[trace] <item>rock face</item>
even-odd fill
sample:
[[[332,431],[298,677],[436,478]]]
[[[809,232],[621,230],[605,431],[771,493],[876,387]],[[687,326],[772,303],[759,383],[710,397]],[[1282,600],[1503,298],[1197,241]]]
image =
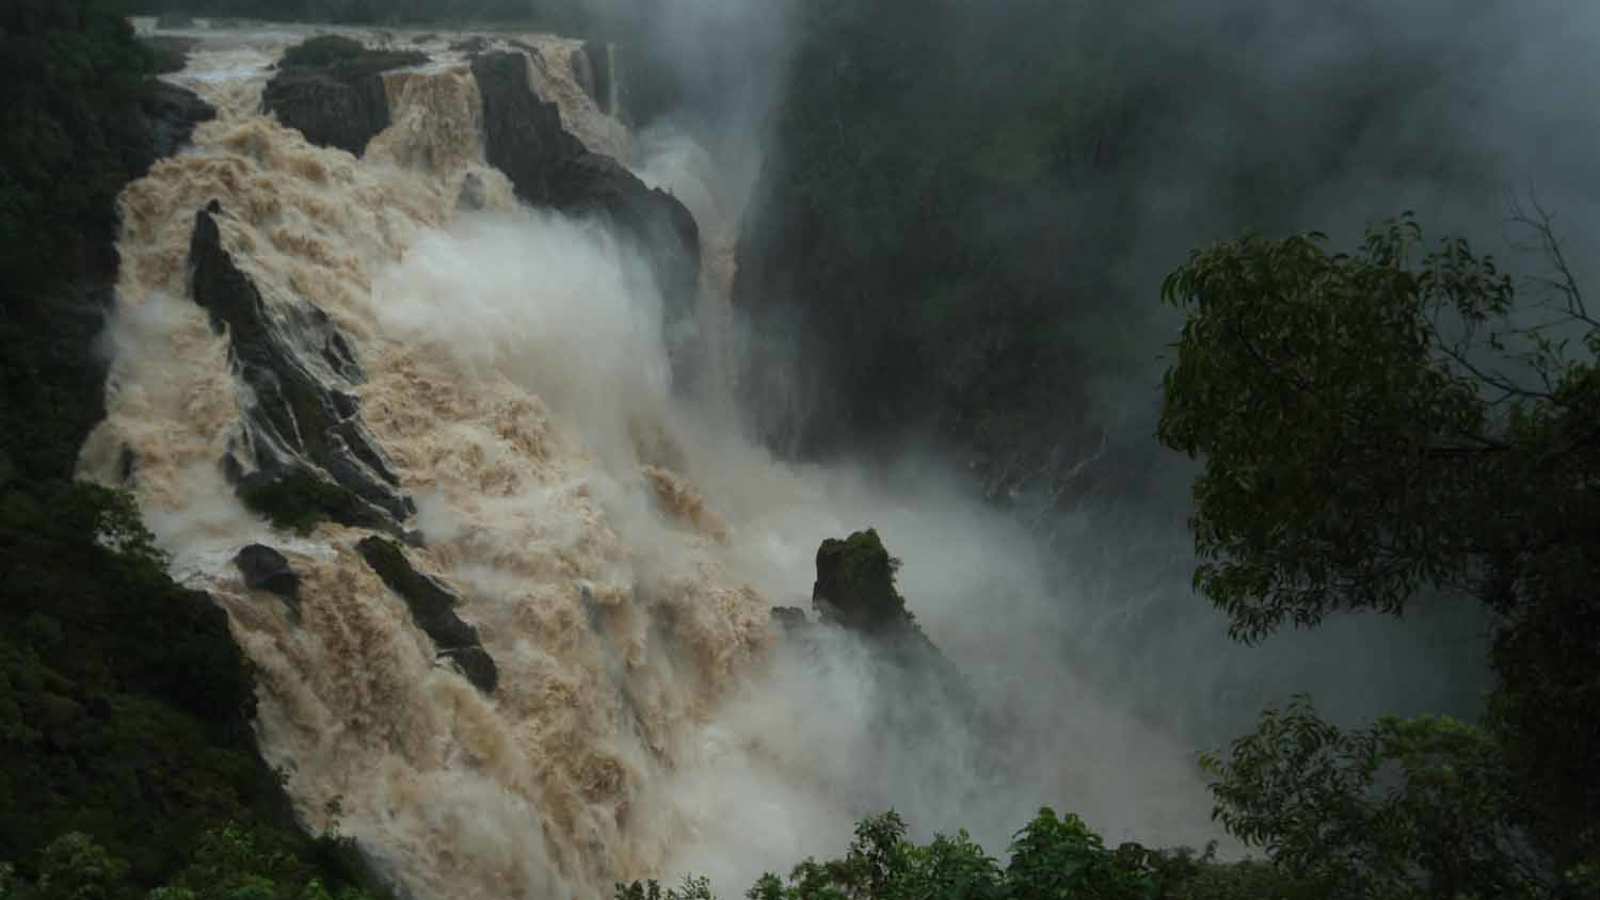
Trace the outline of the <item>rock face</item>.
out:
[[[416,51],[400,52],[366,50],[359,43],[341,38],[315,38],[287,52],[280,69],[263,90],[263,110],[275,114],[282,124],[301,131],[310,143],[339,148],[360,157],[370,139],[389,126],[391,120],[382,75],[383,71],[426,62],[426,55]]]
[[[941,696],[950,708],[976,709],[975,702],[961,673],[918,626],[893,581],[900,562],[890,555],[873,528],[854,533],[844,540],[827,539],[820,545],[816,560],[817,578],[813,590],[813,606],[823,623],[832,623],[867,637],[882,654],[881,661],[893,671],[892,680],[909,692]],[[772,611],[781,624],[792,630],[795,623],[793,612]]]
[[[664,299],[669,322],[692,313],[698,283],[700,262],[698,228],[687,207],[662,190],[649,188],[616,160],[589,151],[563,127],[556,104],[543,102],[529,87],[527,58],[517,52],[483,54],[473,59],[472,68],[483,102],[487,161],[507,175],[519,197],[532,205],[552,207],[567,213],[599,215],[613,222],[622,237],[631,240],[643,251],[652,268]]]
[[[889,555],[874,529],[852,533],[846,540],[827,539],[820,545],[816,559],[817,578],[813,590],[813,604],[824,621],[831,621],[853,630],[876,634],[911,624],[912,619],[894,584],[894,577],[900,563]]]
[[[188,142],[196,126],[215,117],[215,109],[193,93],[183,88],[160,81],[153,81],[141,99],[141,108],[148,123],[153,155],[158,159],[173,155]]]
[[[494,693],[498,677],[496,664],[482,646],[476,629],[459,618],[453,610],[460,600],[434,579],[416,570],[397,544],[376,536],[369,536],[358,543],[357,548],[368,564],[392,591],[405,601],[415,624],[434,642],[439,657],[450,659],[473,685],[486,694]]]
[[[216,201],[197,214],[190,250],[192,298],[209,311],[214,329],[227,329],[235,375],[249,390],[245,402],[244,429],[253,471],[233,452],[223,463],[244,501],[283,526],[306,527],[318,517],[398,533],[400,523],[414,511],[413,503],[399,491],[398,479],[359,417],[358,400],[347,390],[365,377],[347,341],[323,311],[304,300],[280,310],[269,310],[257,287],[237,268],[222,244],[217,219],[222,210]]]
[[[255,590],[264,590],[284,598],[292,609],[298,610],[300,577],[290,566],[286,557],[276,549],[260,544],[251,544],[242,548],[232,560],[241,573],[248,588]]]
[[[285,125],[300,130],[311,143],[339,148],[360,157],[371,138],[391,124],[382,78],[376,74],[343,79],[322,71],[306,70],[284,70],[268,83],[263,94],[263,106]]]

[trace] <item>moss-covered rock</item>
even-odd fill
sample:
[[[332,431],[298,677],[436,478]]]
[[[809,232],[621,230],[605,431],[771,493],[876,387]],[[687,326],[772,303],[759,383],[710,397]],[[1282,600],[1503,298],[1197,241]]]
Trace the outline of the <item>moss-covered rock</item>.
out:
[[[813,604],[824,621],[833,621],[848,628],[873,633],[911,624],[913,619],[895,585],[895,575],[900,563],[888,553],[875,530],[869,529],[851,534],[846,540],[828,539],[823,541],[816,556],[817,579],[813,591]]]

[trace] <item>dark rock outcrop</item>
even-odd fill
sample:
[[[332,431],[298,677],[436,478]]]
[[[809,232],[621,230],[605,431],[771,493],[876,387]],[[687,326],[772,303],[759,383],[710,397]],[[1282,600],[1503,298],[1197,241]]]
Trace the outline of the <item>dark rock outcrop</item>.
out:
[[[369,536],[358,543],[357,548],[367,563],[393,592],[406,602],[413,621],[435,644],[439,657],[450,659],[481,692],[493,693],[498,679],[497,669],[492,659],[482,647],[476,628],[461,620],[454,611],[460,600],[436,580],[416,570],[396,543],[376,536]]]
[[[246,387],[244,429],[254,467],[251,471],[233,454],[223,463],[243,499],[284,527],[304,527],[321,518],[398,533],[400,523],[415,510],[411,501],[400,492],[397,477],[360,419],[357,398],[346,390],[364,378],[347,340],[324,312],[306,300],[279,311],[269,310],[259,291],[223,248],[217,220],[222,208],[214,201],[197,215],[190,250],[192,297],[210,312],[212,324],[220,333],[226,325],[235,375]]]
[[[813,605],[824,621],[835,622],[849,629],[875,634],[911,624],[912,618],[895,586],[894,579],[899,563],[886,550],[874,529],[852,533],[846,540],[825,539],[820,546],[816,558],[817,579],[813,589]]]
[[[298,610],[300,599],[299,595],[300,577],[292,568],[284,555],[273,548],[260,544],[251,544],[242,548],[232,560],[241,573],[247,587],[253,590],[264,590],[284,598],[292,610]]]
[[[391,118],[382,76],[385,71],[426,62],[428,56],[416,51],[372,51],[349,39],[324,37],[312,39],[287,52],[278,73],[267,83],[262,96],[263,109],[275,115],[282,124],[300,131],[310,143],[342,149],[360,157],[371,139],[391,124]]]
[[[188,143],[196,126],[215,117],[215,109],[195,94],[183,88],[160,81],[152,81],[141,100],[141,109],[149,126],[152,154],[157,160],[171,156]]]
[[[788,632],[805,628],[809,624],[804,610],[797,607],[771,607],[770,614],[772,622],[784,632]]]
[[[298,130],[313,144],[338,148],[360,157],[370,139],[389,126],[391,120],[381,77],[375,74],[356,78],[340,78],[323,71],[303,70],[283,70],[269,82],[263,93],[263,107],[285,125]]]
[[[827,539],[820,545],[816,560],[817,576],[813,591],[813,606],[823,623],[831,623],[865,636],[882,654],[882,661],[895,671],[894,680],[917,692],[941,696],[946,704],[970,710],[977,706],[961,673],[918,626],[895,585],[895,576],[900,564],[885,548],[875,530],[868,528],[843,540]]]
[[[552,207],[567,213],[598,215],[610,221],[622,237],[638,245],[650,264],[665,302],[669,322],[692,314],[700,267],[698,226],[687,208],[665,191],[650,188],[615,160],[589,151],[578,139],[563,128],[556,104],[543,102],[528,86],[527,59],[520,53],[481,54],[471,62],[483,103],[487,161],[508,175],[519,198],[535,206]]]

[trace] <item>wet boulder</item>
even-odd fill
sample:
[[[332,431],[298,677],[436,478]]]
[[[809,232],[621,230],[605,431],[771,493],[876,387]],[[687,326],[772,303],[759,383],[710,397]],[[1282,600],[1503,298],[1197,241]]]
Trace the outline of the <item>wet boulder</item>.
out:
[[[287,126],[300,131],[310,143],[342,149],[360,157],[370,140],[392,123],[382,72],[425,63],[429,57],[418,51],[371,50],[355,40],[337,36],[319,36],[286,51],[278,71],[263,90],[262,108]]]
[[[389,589],[405,602],[413,621],[434,643],[438,656],[455,664],[469,681],[485,694],[493,694],[498,682],[497,666],[483,648],[476,628],[460,619],[454,610],[460,599],[435,579],[415,569],[398,544],[377,536],[370,536],[357,543],[358,552]]]
[[[262,590],[278,595],[287,601],[291,609],[298,610],[300,577],[292,568],[284,555],[273,548],[260,544],[251,544],[244,547],[235,555],[233,562],[241,574],[247,587],[253,590]]]

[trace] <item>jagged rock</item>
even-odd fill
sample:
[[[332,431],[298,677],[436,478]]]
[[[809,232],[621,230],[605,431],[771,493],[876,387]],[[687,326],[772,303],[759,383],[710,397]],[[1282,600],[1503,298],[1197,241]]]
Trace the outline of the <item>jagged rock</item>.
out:
[[[232,560],[241,573],[247,587],[253,590],[264,590],[284,598],[293,610],[298,610],[300,577],[292,568],[284,555],[273,548],[260,544],[251,544],[242,548]]]
[[[876,648],[886,682],[895,685],[895,695],[914,695],[944,708],[975,716],[979,703],[959,670],[919,627],[895,585],[895,574],[900,564],[885,548],[875,530],[855,531],[846,540],[828,539],[821,543],[816,559],[817,577],[813,591],[813,605],[823,623],[831,623],[862,635]],[[913,724],[923,712],[908,709],[899,721]]]
[[[489,45],[489,41],[486,37],[479,35],[474,35],[451,44],[450,49],[455,52],[473,54],[483,52]]]
[[[215,109],[191,91],[165,82],[153,80],[146,87],[141,96],[140,107],[148,125],[153,156],[157,159],[165,158],[174,154],[189,141],[196,126],[215,117]]]
[[[263,110],[275,114],[282,124],[300,131],[311,143],[342,149],[360,157],[370,139],[389,126],[391,120],[382,72],[425,62],[428,56],[417,51],[384,51],[368,49],[350,39],[328,36],[311,39],[287,52],[278,72],[267,84],[262,95]]]
[[[487,161],[509,176],[517,196],[532,205],[553,207],[564,212],[602,216],[613,222],[621,236],[635,243],[649,261],[663,297],[669,322],[692,314],[700,267],[698,226],[687,208],[665,191],[650,188],[614,159],[588,151],[581,142],[563,128],[556,104],[543,102],[529,87],[526,57],[509,52],[481,55],[471,62],[483,104]]]
[[[912,618],[895,586],[894,579],[899,563],[887,551],[874,529],[852,533],[846,540],[825,539],[820,546],[816,558],[817,579],[813,589],[813,605],[823,620],[868,633],[876,633],[911,624]]]
[[[357,548],[367,563],[393,592],[400,596],[407,605],[413,621],[434,643],[441,658],[447,658],[458,666],[471,683],[484,693],[494,693],[499,675],[493,660],[482,647],[476,628],[461,620],[454,611],[459,599],[437,581],[415,569],[397,544],[376,536],[369,536],[358,543]]]
[[[358,156],[362,154],[368,142],[390,124],[390,116],[381,78],[375,75],[354,79],[339,79],[323,72],[285,70],[276,75],[268,84],[263,94],[263,106],[285,125],[298,130],[313,144],[338,148]]]
[[[809,624],[804,610],[797,607],[772,607],[769,612],[773,623],[785,632],[789,632],[798,629],[803,629]]]
[[[469,682],[485,694],[494,694],[498,681],[497,667],[492,658],[481,646],[468,646],[438,651],[437,658],[444,658],[454,665]]]
[[[323,311],[304,300],[274,315],[251,280],[239,270],[223,247],[217,220],[222,208],[215,200],[197,215],[190,251],[192,297],[210,312],[213,327],[220,333],[226,325],[235,374],[248,389],[243,428],[255,469],[251,472],[232,452],[223,463],[241,498],[283,527],[306,528],[319,517],[399,533],[399,524],[415,510],[411,501],[400,492],[396,475],[360,419],[357,398],[346,390],[364,378],[350,345]]]

